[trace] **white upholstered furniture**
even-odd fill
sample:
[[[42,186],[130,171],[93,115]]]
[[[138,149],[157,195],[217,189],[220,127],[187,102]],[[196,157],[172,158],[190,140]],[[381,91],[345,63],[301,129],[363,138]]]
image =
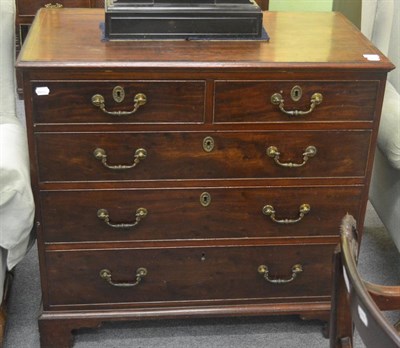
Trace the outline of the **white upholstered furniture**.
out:
[[[29,162],[25,128],[16,116],[16,91],[14,66],[15,62],[14,36],[15,30],[15,0],[0,0],[0,298],[1,302],[0,319],[0,346],[5,323],[4,302],[3,304],[4,287],[7,271],[11,270],[25,255],[32,239],[31,232],[34,215],[34,204],[30,185]]]
[[[400,93],[400,0],[363,0],[362,7],[362,31],[397,67],[388,76],[378,137],[378,147],[376,153],[369,197],[374,207],[393,239],[400,252]]]

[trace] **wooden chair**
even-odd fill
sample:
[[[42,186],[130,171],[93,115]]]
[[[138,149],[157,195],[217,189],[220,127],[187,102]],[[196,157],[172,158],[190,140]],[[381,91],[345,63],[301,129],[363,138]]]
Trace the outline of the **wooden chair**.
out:
[[[346,215],[342,221],[341,230],[341,241],[335,253],[333,274],[334,282],[332,298],[332,305],[330,325],[330,347],[352,347],[354,324],[365,345],[372,348],[385,348],[400,347],[400,320],[394,327],[384,316],[381,310],[400,310],[400,286],[382,286],[363,281],[357,270],[358,237],[354,218],[350,215]]]

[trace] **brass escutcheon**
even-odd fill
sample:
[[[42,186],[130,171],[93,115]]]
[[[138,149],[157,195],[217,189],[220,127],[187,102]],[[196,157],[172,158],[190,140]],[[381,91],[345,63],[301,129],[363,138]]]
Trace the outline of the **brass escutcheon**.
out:
[[[115,86],[113,90],[112,95],[115,102],[120,103],[124,100],[125,96],[125,92],[123,87],[119,86]]]
[[[204,207],[206,207],[210,205],[211,203],[211,195],[207,192],[203,192],[200,196],[200,204]]]
[[[302,88],[300,86],[296,85],[291,90],[291,94],[290,92],[291,98],[292,100],[296,102],[300,100],[302,96]]]
[[[211,152],[214,148],[214,144],[215,146],[214,139],[210,136],[208,136],[203,139],[203,148],[205,152]]]

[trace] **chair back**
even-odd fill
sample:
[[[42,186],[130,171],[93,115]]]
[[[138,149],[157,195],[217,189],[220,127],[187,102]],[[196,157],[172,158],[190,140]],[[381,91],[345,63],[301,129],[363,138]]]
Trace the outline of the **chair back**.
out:
[[[362,340],[367,347],[376,348],[374,347],[396,348],[400,348],[400,335],[391,323],[385,317],[372,298],[368,289],[369,283],[364,282],[357,269],[358,237],[356,226],[356,222],[351,215],[346,215],[342,221],[341,230],[340,256],[340,260],[342,267],[343,282],[347,291],[348,302],[351,314],[351,318]],[[400,298],[400,287],[390,287],[396,292],[392,294]],[[341,345],[333,345],[335,347]]]

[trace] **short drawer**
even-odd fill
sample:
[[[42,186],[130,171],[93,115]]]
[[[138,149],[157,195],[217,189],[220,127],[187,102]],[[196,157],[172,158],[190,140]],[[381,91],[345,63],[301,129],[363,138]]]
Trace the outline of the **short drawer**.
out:
[[[111,303],[114,307],[120,304],[138,306],[153,303],[179,301],[180,306],[190,301],[245,301],[273,298],[278,299],[320,296],[330,296],[332,253],[335,245],[320,244],[316,245],[289,245],[230,247],[202,247],[127,249],[99,250],[50,251],[45,254],[48,300],[44,305],[54,306],[61,305],[106,305]],[[269,274],[265,274],[265,266],[269,269]],[[282,279],[284,283],[275,283]],[[117,286],[123,284],[127,287]]]
[[[307,122],[365,120],[370,120],[374,118],[379,81],[272,81],[216,81],[215,86],[215,107],[214,122],[219,123],[257,123],[302,121]],[[295,113],[300,110],[300,114]]]
[[[87,8],[91,7],[90,0],[59,0],[55,1],[47,0],[17,0],[16,2],[18,10],[18,15],[27,16],[34,16],[38,10],[42,7],[52,7],[56,8],[67,7],[71,8],[82,7]]]
[[[49,191],[41,192],[42,224],[42,239],[49,243],[69,242],[169,240],[179,240],[229,238],[251,238],[338,235],[337,223],[348,211],[357,217],[360,211],[362,187],[338,187],[315,187],[267,188],[263,187],[239,188],[190,188],[142,189],[79,191]]]
[[[77,81],[64,81],[58,82],[48,81],[32,82],[34,123],[58,124],[63,123],[69,124],[80,123],[202,123],[204,119],[204,107],[205,81],[121,81],[109,82],[87,81],[83,82]]]
[[[189,132],[134,133],[36,133],[40,181],[92,181],[180,179],[224,178],[319,177],[364,176],[368,153],[371,131],[336,131],[240,132],[193,133]]]

